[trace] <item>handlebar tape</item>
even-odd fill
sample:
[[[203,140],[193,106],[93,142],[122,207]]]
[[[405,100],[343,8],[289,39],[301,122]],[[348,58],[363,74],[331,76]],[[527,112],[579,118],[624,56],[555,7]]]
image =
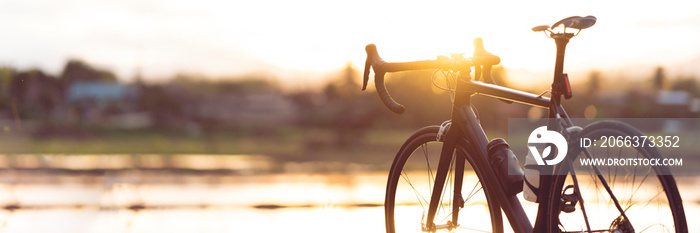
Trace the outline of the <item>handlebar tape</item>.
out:
[[[405,110],[405,106],[402,105],[397,102],[391,97],[386,88],[384,83],[384,79],[385,73],[381,72],[383,73],[375,73],[375,86],[377,90],[377,92],[384,105],[392,111],[398,114],[402,114]]]
[[[403,70],[406,68],[410,68],[411,65],[385,62],[378,54],[375,44],[368,44],[365,49],[367,53],[367,58],[364,75],[363,90],[366,88],[366,84],[369,77],[369,70],[370,66],[374,70],[375,76],[375,85],[378,94],[384,105],[392,111],[398,114],[402,114],[405,110],[405,107],[394,100],[390,95],[385,87],[384,78],[386,72],[393,72]]]

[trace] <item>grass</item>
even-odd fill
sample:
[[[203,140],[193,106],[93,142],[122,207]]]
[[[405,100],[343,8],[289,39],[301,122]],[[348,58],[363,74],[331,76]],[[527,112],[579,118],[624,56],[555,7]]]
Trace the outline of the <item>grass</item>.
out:
[[[394,152],[411,133],[407,130],[374,130],[366,132],[351,131],[345,132],[338,132],[328,129],[291,127],[266,131],[230,132],[225,132],[197,135],[186,135],[181,133],[154,131],[96,131],[85,137],[69,137],[55,136],[38,139],[25,134],[5,132],[0,134],[0,154],[184,154],[232,154],[265,155],[284,160],[346,160],[361,159],[361,157],[374,157],[389,153],[392,158]]]
[[[356,131],[337,131],[329,129],[314,128],[289,127],[265,131],[242,131],[222,132],[203,135],[188,135],[181,133],[154,131],[96,131],[88,137],[54,137],[38,139],[26,135],[7,132],[0,133],[0,154],[84,154],[89,155],[112,154],[128,154],[132,155],[147,154],[167,155],[172,154],[215,154],[238,155],[265,155],[279,161],[307,161],[379,164],[391,164],[397,149],[415,130],[375,129],[364,132]],[[696,143],[689,143],[671,152],[674,156],[685,155],[684,166],[695,168],[700,161],[697,157],[700,145]],[[490,132],[486,135],[493,137],[506,137],[504,133]],[[525,151],[514,151],[524,157]],[[511,142],[517,141],[511,137]]]
[[[139,154],[143,153],[156,154],[238,154],[273,153],[281,151],[289,151],[293,152],[299,150],[295,140],[289,140],[266,137],[250,137],[221,134],[193,137],[159,132],[148,132],[144,131],[126,133],[122,132],[110,133],[103,133],[85,138],[68,138],[56,137],[41,139],[34,139],[26,136],[18,137],[3,135],[0,142],[0,153],[40,153],[63,154]]]

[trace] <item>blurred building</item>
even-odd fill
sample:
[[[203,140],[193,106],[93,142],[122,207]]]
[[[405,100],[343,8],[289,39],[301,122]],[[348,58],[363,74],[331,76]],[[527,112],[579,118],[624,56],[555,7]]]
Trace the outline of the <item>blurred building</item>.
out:
[[[693,114],[696,113],[698,108],[697,103],[697,99],[695,98],[689,93],[685,91],[658,91],[656,97],[655,103],[657,104],[659,108],[658,110],[666,113],[668,117],[692,117]]]
[[[113,82],[91,81],[75,81],[69,86],[67,96],[67,101],[71,103],[77,103],[88,100],[93,101],[102,108],[106,107],[111,103],[126,100],[138,98],[138,91],[135,87],[123,85],[119,83]]]
[[[202,119],[216,122],[219,126],[260,128],[272,128],[282,126],[295,124],[298,120],[299,116],[299,112],[295,104],[289,99],[279,93],[273,92],[259,92],[257,93],[224,93],[217,95],[212,95],[201,98],[196,106],[192,106],[191,113]]]
[[[99,123],[116,128],[138,128],[150,125],[150,120],[147,114],[137,112],[137,101],[140,95],[140,89],[134,86],[126,85],[115,82],[97,81],[75,81],[70,84],[66,91],[66,103],[74,109],[74,114],[78,122],[83,123]]]

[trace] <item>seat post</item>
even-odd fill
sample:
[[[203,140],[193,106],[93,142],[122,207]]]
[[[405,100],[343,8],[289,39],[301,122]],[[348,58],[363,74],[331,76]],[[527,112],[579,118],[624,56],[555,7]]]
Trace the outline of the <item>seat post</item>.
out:
[[[552,34],[551,36],[555,41],[556,46],[557,50],[555,67],[552,88],[554,90],[559,87],[555,87],[560,83],[561,76],[562,78],[563,71],[565,52],[566,47],[570,39],[575,35],[572,33],[560,33],[556,34]],[[560,97],[558,94],[557,96],[553,96],[552,100],[559,102]]]

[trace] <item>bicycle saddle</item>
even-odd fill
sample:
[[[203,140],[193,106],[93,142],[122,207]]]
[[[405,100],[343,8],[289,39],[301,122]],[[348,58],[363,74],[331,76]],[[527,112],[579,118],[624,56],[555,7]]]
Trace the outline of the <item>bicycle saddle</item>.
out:
[[[596,23],[596,17],[590,15],[585,17],[575,16],[569,17],[561,20],[553,24],[552,26],[544,25],[533,27],[532,30],[536,32],[544,31],[549,29],[553,29],[561,25],[567,28],[572,28],[580,30],[588,28],[592,26]]]

